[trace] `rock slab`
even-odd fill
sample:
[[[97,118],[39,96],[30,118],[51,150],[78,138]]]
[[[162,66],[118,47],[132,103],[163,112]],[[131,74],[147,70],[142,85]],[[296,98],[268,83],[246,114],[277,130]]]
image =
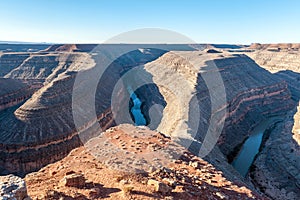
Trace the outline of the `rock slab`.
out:
[[[22,178],[12,175],[8,175],[6,176],[0,176],[0,200],[23,200],[28,198],[26,185],[24,180]]]

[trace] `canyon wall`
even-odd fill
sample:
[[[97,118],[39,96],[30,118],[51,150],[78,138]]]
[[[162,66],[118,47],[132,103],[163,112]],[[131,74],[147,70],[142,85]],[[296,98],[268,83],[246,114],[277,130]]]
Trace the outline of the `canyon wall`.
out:
[[[84,88],[82,91],[89,91],[88,86],[89,74],[93,74],[97,67],[102,67],[100,62],[96,63],[94,58],[90,55],[86,53],[71,53],[52,55],[45,55],[31,56],[28,61],[24,62],[13,70],[9,75],[15,74],[14,78],[25,80],[44,80],[44,86],[37,91],[23,104],[19,107],[13,107],[0,114],[2,120],[0,126],[1,137],[0,140],[0,165],[1,174],[14,173],[23,175],[29,172],[34,171],[48,164],[63,158],[73,149],[79,146],[93,135],[101,132],[95,124],[99,124],[103,131],[114,124],[111,109],[111,98],[113,89],[121,74],[125,71],[141,63],[145,63],[153,60],[166,51],[156,50],[149,52],[144,57],[141,51],[137,50],[125,55],[115,61],[106,69],[104,74],[99,81],[95,97],[95,107],[97,117],[97,121],[84,124],[79,128],[87,128],[86,132],[79,136],[74,123],[72,105],[79,102],[72,102],[72,94],[76,75],[80,71],[87,76],[76,86]],[[78,101],[84,101],[86,97],[84,93]],[[122,87],[123,91],[119,91],[120,99],[125,91]],[[127,63],[123,66],[119,63]]]
[[[225,117],[226,119],[222,133],[218,140],[218,145],[223,153],[228,157],[229,161],[231,161],[236,152],[236,148],[248,137],[252,128],[265,119],[269,117],[284,114],[293,107],[293,102],[290,100],[291,96],[286,83],[276,78],[272,74],[258,66],[255,62],[248,57],[243,55],[219,54],[213,54],[194,52],[171,52],[164,55],[152,63],[145,65],[145,69],[153,75],[153,79],[158,87],[166,102],[166,106],[163,112],[163,117],[158,130],[166,134],[173,133],[176,128],[183,129],[196,125],[185,123],[191,121],[189,113],[184,113],[183,108],[179,107],[179,100],[185,102],[186,109],[190,107],[189,102],[196,96],[200,112],[200,120],[197,126],[198,130],[194,138],[199,141],[203,141],[209,128],[210,120],[214,118],[222,109],[227,111]],[[217,94],[219,88],[209,89],[204,78],[206,73],[212,73],[212,70],[217,70],[222,78],[222,83],[218,87],[225,87],[225,94]],[[174,78],[177,73],[187,80],[186,85],[178,83],[176,86],[179,91],[185,91],[189,85],[192,89],[181,98],[167,89],[180,80]],[[212,101],[218,101],[218,97],[227,99],[214,110],[210,110],[212,106]],[[210,67],[215,64],[215,68]]]
[[[243,142],[247,139],[253,128],[268,118],[276,116],[285,116],[294,106],[287,83],[283,80],[257,65],[253,60],[244,55],[235,55],[224,53],[220,53],[210,54],[205,51],[199,52],[168,52],[156,60],[143,66],[146,72],[151,74],[151,79],[155,86],[144,85],[144,90],[140,89],[135,91],[144,104],[142,108],[150,125],[153,125],[151,121],[160,121],[153,126],[161,132],[170,136],[175,140],[190,150],[195,154],[201,156],[203,143],[208,133],[213,135],[209,142],[214,147],[214,138],[217,138],[217,144],[205,158],[207,160],[223,172],[227,178],[233,181],[242,181],[247,183],[248,181],[239,175],[228,162],[231,162],[237,154]],[[212,74],[219,73],[222,79],[222,83],[215,84],[207,80],[210,73]],[[160,104],[164,110],[157,110],[153,112],[150,107],[156,104]],[[147,82],[148,77],[142,73],[138,78]],[[200,111],[197,116],[191,113],[198,107]],[[217,107],[213,108],[212,102],[221,102]],[[218,129],[222,129],[221,135],[214,135]],[[220,115],[221,111],[225,111],[225,116]],[[195,97],[197,100],[197,105],[193,104]],[[188,130],[196,129],[196,134]],[[224,93],[220,93],[222,87],[224,87]],[[224,120],[224,127],[219,126]],[[213,84],[213,90],[208,84]],[[152,111],[152,117],[150,116],[149,111]],[[214,129],[210,133],[209,129]]]
[[[299,143],[299,106],[297,110],[300,98],[300,58],[299,45],[295,44],[293,45],[289,45],[274,45],[277,49],[276,51],[265,48],[260,49],[248,54],[251,57],[264,68],[274,73],[275,77],[286,82],[291,93],[294,104],[293,110],[286,114],[284,121],[277,123],[267,131],[265,141],[261,148],[262,151],[258,154],[250,173],[250,179],[258,188],[270,197],[274,199],[300,199],[300,181],[299,170],[300,166],[299,157],[300,152]]]
[[[267,131],[267,138],[260,153],[258,155],[253,165],[250,170],[250,178],[254,185],[267,195],[273,199],[300,199],[300,167],[299,154],[300,156],[299,139],[299,106],[298,111],[295,109],[289,112],[286,116],[284,121],[277,123]]]

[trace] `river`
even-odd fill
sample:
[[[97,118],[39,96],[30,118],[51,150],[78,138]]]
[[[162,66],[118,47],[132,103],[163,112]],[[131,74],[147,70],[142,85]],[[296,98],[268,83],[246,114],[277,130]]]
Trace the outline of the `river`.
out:
[[[245,177],[247,174],[249,169],[253,162],[256,155],[259,151],[260,146],[262,142],[262,140],[264,133],[268,127],[276,122],[281,121],[282,119],[278,117],[274,117],[268,119],[264,121],[254,128],[248,139],[244,142],[241,149],[236,157],[232,163],[233,167],[243,176]]]
[[[131,107],[130,111],[134,119],[135,126],[136,125],[138,126],[143,125],[147,125],[146,120],[143,113],[142,113],[141,109],[142,103],[140,99],[138,97],[133,91],[131,87],[129,86],[127,89],[130,95],[130,99],[132,100],[133,104],[132,109]]]

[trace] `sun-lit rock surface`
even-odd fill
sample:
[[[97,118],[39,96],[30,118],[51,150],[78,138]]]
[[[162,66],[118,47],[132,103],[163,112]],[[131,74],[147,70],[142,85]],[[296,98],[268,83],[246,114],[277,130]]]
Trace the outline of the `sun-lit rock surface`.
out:
[[[173,197],[173,199],[265,199],[262,195],[252,191],[244,184],[240,182],[231,182],[224,177],[223,173],[207,162],[195,156],[168,138],[159,133],[152,131],[144,127],[135,127],[131,125],[122,125],[108,130],[99,137],[94,138],[89,144],[87,148],[82,147],[75,149],[65,158],[60,161],[49,165],[34,173],[28,174],[25,178],[28,189],[29,196],[34,199],[59,199],[60,197],[71,198],[75,198],[100,199],[104,198],[113,199],[167,199]],[[85,180],[84,185],[72,187],[64,185],[61,181],[70,177],[79,177],[75,174],[82,174]],[[131,171],[132,167],[122,168],[125,166],[144,167],[143,163],[149,163],[147,171]],[[151,161],[154,160],[163,161],[164,165],[157,165]],[[102,147],[104,138],[108,147],[106,152]],[[169,157],[162,156],[162,152]],[[117,156],[121,154],[126,156]],[[136,158],[132,161],[133,156]],[[180,156],[176,156],[177,152]]]

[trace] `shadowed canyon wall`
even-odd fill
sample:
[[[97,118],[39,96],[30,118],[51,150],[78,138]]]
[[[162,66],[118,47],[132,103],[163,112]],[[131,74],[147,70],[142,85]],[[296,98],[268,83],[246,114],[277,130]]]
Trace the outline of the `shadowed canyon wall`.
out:
[[[277,78],[287,83],[292,95],[292,100],[295,102],[293,108],[285,117],[284,121],[277,123],[267,131],[267,136],[259,154],[256,159],[250,173],[250,177],[253,183],[262,191],[270,197],[274,199],[300,199],[300,178],[299,174],[300,164],[299,157],[300,153],[298,123],[299,125],[299,107],[298,107],[300,96],[300,61],[299,44],[287,44],[283,45],[278,44],[273,46],[272,49],[266,47],[257,49],[254,52],[247,54],[251,57],[264,68],[274,73]]]

